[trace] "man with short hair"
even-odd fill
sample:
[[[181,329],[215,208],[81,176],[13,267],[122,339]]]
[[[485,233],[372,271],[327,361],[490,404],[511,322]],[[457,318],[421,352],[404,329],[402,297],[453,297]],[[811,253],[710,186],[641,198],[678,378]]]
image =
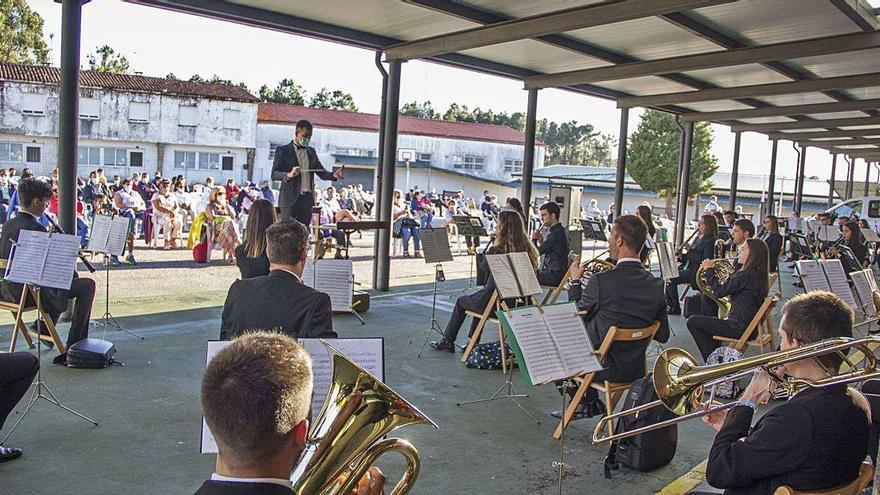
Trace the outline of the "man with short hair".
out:
[[[323,337],[335,338],[336,334],[332,328],[332,315],[330,299],[328,295],[306,286],[301,280],[308,257],[309,235],[305,225],[289,218],[270,226],[266,232],[266,252],[270,265],[269,275],[234,281],[229,290],[222,315],[220,339],[234,338],[250,329],[276,329],[289,336],[302,338]]]
[[[723,214],[723,219],[726,226],[732,227],[734,223],[737,218],[737,215],[734,211],[730,210],[726,210]]]
[[[146,208],[146,204],[139,194],[134,189],[132,179],[126,178],[122,180],[121,187],[117,189],[113,196],[113,203],[119,216],[130,218],[130,223],[129,234],[126,243],[129,254],[126,258],[127,262],[133,265],[137,264],[133,255],[133,251],[136,223],[136,219],[141,219],[143,224],[146,220],[145,214]],[[119,261],[117,255],[111,255],[111,263],[119,265]]]
[[[755,227],[752,221],[744,218],[741,218],[734,221],[731,231],[731,238],[733,245],[731,247],[731,251],[738,252],[742,245],[746,240],[754,237],[755,233]],[[734,263],[737,264],[738,260]]]
[[[316,198],[313,192],[315,175],[324,180],[334,181],[345,177],[342,168],[331,173],[324,168],[320,161],[314,148],[309,145],[313,130],[312,124],[306,120],[299,120],[296,125],[294,138],[291,143],[277,147],[271,173],[271,179],[281,181],[278,204],[282,219],[293,218],[308,226],[311,219],[311,214]]]
[[[555,202],[549,202],[542,205],[539,210],[541,217],[542,227],[533,231],[532,240],[536,246],[539,254],[543,256],[543,262],[537,273],[538,282],[543,286],[558,286],[564,277],[568,267],[569,240],[565,227],[559,222],[560,208]]]
[[[757,404],[767,404],[773,386],[766,370],[759,369],[734,408],[705,416],[703,420],[718,431],[708,457],[706,479],[712,487],[726,489],[725,494],[756,494],[773,493],[779,486],[786,485],[799,492],[815,492],[842,486],[856,479],[868,450],[869,418],[867,402],[861,394],[843,384],[821,387],[805,387],[794,395],[788,402],[778,405],[765,414],[751,427]],[[837,295],[822,290],[794,296],[783,308],[779,332],[781,350],[791,350],[831,338],[852,336],[853,312]],[[840,356],[830,353],[819,357],[791,362],[776,372],[799,380],[818,381],[838,372],[842,361]]]
[[[197,490],[196,495],[293,495],[291,477],[307,441],[313,381],[311,359],[306,350],[291,338],[277,333],[261,331],[243,335],[219,352],[208,365],[202,378],[201,401],[204,417],[218,446],[216,473]],[[382,493],[385,476],[373,466],[359,483],[355,495],[378,495]]]

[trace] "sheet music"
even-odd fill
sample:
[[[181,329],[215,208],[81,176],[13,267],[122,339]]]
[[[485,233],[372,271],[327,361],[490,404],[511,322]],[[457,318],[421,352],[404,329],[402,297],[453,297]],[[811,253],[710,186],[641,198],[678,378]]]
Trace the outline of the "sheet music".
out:
[[[79,236],[55,233],[49,237],[48,250],[39,286],[63,289],[70,289],[74,273],[76,269],[76,258],[80,248],[80,241]]]
[[[877,233],[870,229],[861,229],[861,232],[865,239],[866,243],[871,243],[880,242],[880,237],[878,237]]]
[[[595,354],[582,319],[577,314],[577,305],[573,302],[549,305],[543,306],[543,312],[546,323],[563,363],[566,375],[568,377],[601,370],[602,366],[599,362]]]
[[[527,253],[523,252],[516,252],[508,255],[522,291],[521,296],[540,294],[542,291],[540,284],[538,281],[536,272]]]
[[[315,260],[314,277],[314,289],[327,294],[330,296],[332,311],[350,311],[352,304],[352,272],[353,266],[351,260],[339,259],[325,260]]]
[[[674,250],[671,242],[660,242],[658,245],[658,255],[660,262],[661,274],[662,280],[670,280],[679,276],[678,266],[675,262],[674,255]]]
[[[522,354],[522,359],[528,372],[530,384],[535,385],[545,383],[566,377],[566,370],[540,308],[532,306],[509,311],[504,313],[510,329]]]
[[[817,231],[816,236],[819,241],[826,242],[833,242],[837,240],[840,236],[840,232],[838,228],[834,226],[828,225],[817,225]]]
[[[509,298],[519,296],[519,290],[517,280],[505,254],[485,255],[492,276],[495,282],[498,291],[502,298]]]
[[[48,233],[39,231],[21,230],[18,239],[11,252],[11,261],[6,271],[5,278],[11,281],[23,284],[32,283],[39,285],[49,250]]]
[[[326,397],[332,375],[332,367],[327,349],[320,341],[324,340],[341,351],[374,376],[384,383],[384,338],[357,338],[355,339],[298,339],[299,343],[308,351],[312,359],[313,387],[312,406],[312,414],[317,415]],[[201,429],[200,454],[214,454],[218,452],[216,442],[202,415]],[[206,366],[223,349],[229,345],[232,341],[207,341]]]
[[[453,257],[450,248],[448,235],[445,228],[430,229],[423,229],[420,231],[421,237],[421,244],[424,254],[426,263],[433,264],[453,261]]]
[[[849,273],[862,309],[867,317],[872,318],[877,317],[877,309],[874,304],[870,280],[873,280],[873,272],[869,269],[860,271]]]
[[[832,292],[837,295],[848,305],[855,311],[859,310],[859,306],[854,297],[847,280],[847,276],[839,259],[828,259],[820,261],[824,269]]]
[[[106,249],[105,253],[120,256],[123,254],[130,229],[130,225],[133,220],[127,217],[117,216],[113,218],[106,244]]]
[[[303,284],[314,289],[315,285],[315,269],[314,265],[316,260],[311,259],[307,259],[304,264],[304,268],[302,276],[302,280]]]
[[[89,251],[100,253],[105,252],[112,222],[112,217],[107,215],[96,214],[93,219],[90,231],[89,242],[87,247]]]
[[[806,292],[817,290],[832,291],[821,265],[818,261],[810,260],[801,260],[796,262],[797,269],[804,286]]]

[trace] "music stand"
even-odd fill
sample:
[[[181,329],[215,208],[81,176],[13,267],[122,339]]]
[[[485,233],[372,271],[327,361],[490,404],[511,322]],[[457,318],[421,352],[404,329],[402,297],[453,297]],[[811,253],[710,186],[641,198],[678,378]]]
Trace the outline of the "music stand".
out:
[[[445,229],[436,229],[430,228],[421,231],[421,243],[426,264],[435,264],[435,274],[433,283],[432,298],[432,307],[431,320],[428,328],[425,333],[425,337],[424,342],[417,357],[420,358],[429,341],[432,331],[444,336],[442,328],[436,318],[436,303],[438,283],[446,281],[442,266],[442,262],[450,262],[454,260],[449,245],[448,234]],[[463,349],[463,347],[458,345],[453,342],[454,346]]]
[[[584,239],[593,242],[592,253],[594,255],[597,248],[597,242],[607,242],[607,238],[601,222],[594,219],[586,219],[581,221],[582,230]]]
[[[467,215],[455,215],[452,217],[457,230],[458,234],[467,237],[472,237],[479,240],[479,237],[489,237],[481,218]],[[471,259],[469,271],[468,284],[462,291],[475,287],[476,283],[474,279],[475,262],[476,252],[472,255],[469,255]],[[476,251],[476,246],[474,245],[474,251]]]
[[[106,335],[106,331],[111,325],[118,331],[123,331],[144,341],[145,337],[135,332],[125,329],[112,314],[109,309],[110,279],[110,260],[113,255],[120,256],[124,253],[124,249],[132,220],[127,218],[125,231],[119,228],[122,218],[113,213],[109,215],[97,214],[93,217],[92,226],[89,242],[89,250],[95,253],[103,254],[103,262],[105,269],[105,310],[103,315],[95,321],[95,325],[104,327],[102,337]],[[96,231],[95,227],[99,221],[111,223],[107,228],[106,237],[99,239],[94,238]],[[121,237],[121,239],[111,239],[112,236]],[[97,245],[93,245],[93,241],[98,241]],[[109,220],[98,220],[103,217]],[[115,231],[113,224],[118,225]]]
[[[842,244],[837,247],[840,256],[840,260],[845,266],[847,273],[858,271],[862,270],[863,268],[854,254],[850,247]]]

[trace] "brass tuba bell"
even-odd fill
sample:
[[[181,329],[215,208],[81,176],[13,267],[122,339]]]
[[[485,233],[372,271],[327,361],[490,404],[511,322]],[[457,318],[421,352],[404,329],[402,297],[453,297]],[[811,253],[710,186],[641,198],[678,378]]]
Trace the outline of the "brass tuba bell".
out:
[[[734,264],[726,259],[719,258],[711,260],[712,266],[705,268],[701,265],[698,269],[696,275],[696,281],[699,291],[714,301],[719,306],[719,317],[722,319],[727,319],[732,304],[729,297],[717,298],[708,282],[708,270],[713,269],[716,277],[721,284],[725,284],[736,271]]]
[[[306,447],[291,476],[295,495],[346,495],[351,493],[366,472],[382,454],[388,451],[399,452],[409,465],[390,495],[402,495],[408,493],[417,479],[420,468],[419,453],[408,441],[394,438],[380,439],[401,426],[424,423],[437,427],[434,422],[394,391],[325,341],[332,363],[332,377],[329,391],[319,414],[314,418],[306,442]]]

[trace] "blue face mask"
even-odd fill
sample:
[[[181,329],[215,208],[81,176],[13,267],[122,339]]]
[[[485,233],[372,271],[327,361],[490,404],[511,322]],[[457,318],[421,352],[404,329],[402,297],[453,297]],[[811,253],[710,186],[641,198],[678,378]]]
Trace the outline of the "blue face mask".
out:
[[[299,145],[303,147],[307,147],[308,146],[310,141],[309,138],[304,137],[300,139]]]

